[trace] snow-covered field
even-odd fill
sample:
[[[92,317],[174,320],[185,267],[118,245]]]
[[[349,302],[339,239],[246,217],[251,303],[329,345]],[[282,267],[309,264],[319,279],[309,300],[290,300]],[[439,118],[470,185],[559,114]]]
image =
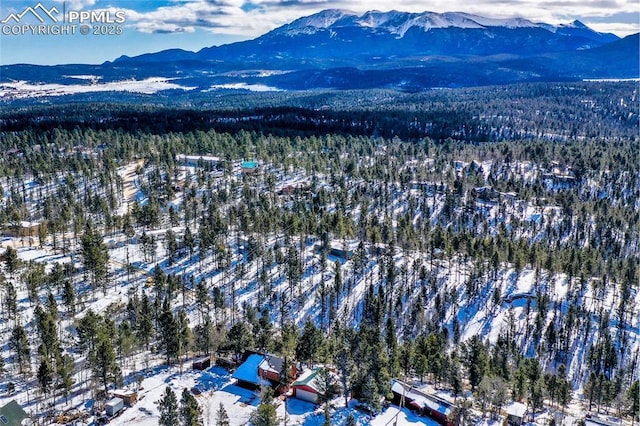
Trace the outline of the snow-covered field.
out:
[[[161,77],[150,77],[143,80],[127,80],[103,83],[85,84],[57,84],[53,83],[45,84],[32,84],[25,81],[20,81],[0,83],[0,98],[10,98],[14,99],[35,98],[49,96],[58,96],[82,93],[105,92],[131,92],[136,93],[151,94],[166,90],[193,90],[195,87],[188,87],[177,84],[171,81],[172,79]]]

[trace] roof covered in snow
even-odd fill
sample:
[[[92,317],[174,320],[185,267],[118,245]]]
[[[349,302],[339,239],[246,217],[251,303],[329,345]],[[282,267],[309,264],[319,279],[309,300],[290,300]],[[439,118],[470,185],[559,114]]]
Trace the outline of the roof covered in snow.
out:
[[[618,423],[595,417],[590,417],[592,418],[585,418],[585,426],[618,426],[621,424],[619,423]]]
[[[428,408],[433,411],[441,413],[444,415],[449,415],[453,408],[453,404],[435,395],[428,394],[406,383],[396,380],[392,380],[392,392],[404,396],[405,400],[412,401],[416,404],[424,408]]]
[[[527,407],[525,404],[517,402],[513,402],[505,407],[505,411],[506,411],[508,415],[515,416],[520,418],[524,417],[527,411]]]
[[[265,354],[263,361],[258,366],[263,370],[268,371],[280,374],[283,368],[284,361],[283,358],[273,355]]]
[[[317,385],[315,380],[317,375],[321,368],[315,368],[317,369],[307,370],[302,373],[298,379],[292,383],[291,387],[306,386],[312,389],[317,392],[319,392]]]
[[[106,406],[109,407],[116,407],[124,402],[122,398],[116,397],[114,397],[106,403]]]

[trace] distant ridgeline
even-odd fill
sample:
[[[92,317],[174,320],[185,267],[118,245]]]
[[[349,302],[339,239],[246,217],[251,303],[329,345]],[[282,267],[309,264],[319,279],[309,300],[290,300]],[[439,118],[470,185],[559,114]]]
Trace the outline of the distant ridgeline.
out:
[[[322,92],[229,94],[220,98],[190,97],[188,109],[180,104],[180,95],[164,102],[162,98],[154,98],[155,105],[141,104],[147,97],[124,98],[123,103],[88,103],[78,98],[79,103],[69,103],[70,98],[59,98],[60,106],[50,105],[16,109],[16,103],[0,108],[0,120],[5,131],[29,129],[46,130],[54,127],[70,129],[76,128],[117,129],[158,133],[195,131],[199,130],[235,133],[241,130],[289,137],[332,133],[391,138],[397,136],[404,140],[417,140],[427,137],[437,141],[447,139],[474,142],[527,139],[538,139],[562,141],[574,138],[636,138],[639,132],[638,121],[639,100],[635,93],[637,82],[581,82],[577,83],[538,83],[478,88],[440,90],[414,94],[385,90],[361,91],[328,91]]]
[[[556,81],[580,81],[586,79],[638,79],[640,40],[637,33],[621,39],[613,34],[597,32],[578,21],[560,25],[533,22],[523,18],[494,19],[463,13],[444,13],[368,12],[362,15],[340,10],[327,10],[311,16],[303,17],[252,40],[204,48],[197,52],[173,49],[131,57],[125,56],[97,65],[72,64],[55,66],[40,66],[21,64],[0,67],[0,81],[6,99],[46,98],[82,92],[93,93],[84,98],[111,99],[114,92],[161,93],[165,96],[184,93],[213,97],[229,89],[261,90],[358,89],[391,89],[409,92],[417,92],[433,88],[454,88],[525,82]],[[47,88],[43,83],[60,85]]]

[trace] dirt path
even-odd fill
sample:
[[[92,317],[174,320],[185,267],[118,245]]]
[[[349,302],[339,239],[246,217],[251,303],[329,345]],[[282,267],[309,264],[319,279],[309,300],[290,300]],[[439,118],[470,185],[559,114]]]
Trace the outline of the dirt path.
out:
[[[139,160],[136,162],[131,163],[126,166],[123,178],[124,203],[127,203],[130,211],[135,200],[135,196],[137,192],[137,189],[135,184],[136,174],[135,172],[138,166],[142,167],[144,163],[144,160]]]

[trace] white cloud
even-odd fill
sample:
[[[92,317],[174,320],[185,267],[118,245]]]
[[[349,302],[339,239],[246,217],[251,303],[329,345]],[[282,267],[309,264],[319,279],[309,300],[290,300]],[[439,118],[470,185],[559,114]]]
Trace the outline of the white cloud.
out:
[[[66,8],[69,10],[81,10],[95,5],[96,4],[96,0],[54,0],[55,2],[60,3],[66,3]]]
[[[620,36],[628,35],[633,34],[638,32],[638,24],[620,23],[591,23],[587,21],[584,23],[591,28],[599,32],[612,33],[616,34]]]
[[[389,0],[210,0],[184,0],[147,12],[127,11],[127,22],[144,32],[176,32],[193,31],[195,27],[217,33],[234,34],[250,37],[255,37],[299,17],[312,14],[328,8],[337,8],[361,12],[369,10],[390,10]],[[431,11],[437,12],[460,11],[498,18],[522,17],[535,21],[556,24],[577,19],[588,21],[588,18],[597,18],[598,24],[594,24],[593,28],[599,30],[612,31],[620,35],[624,35],[639,31],[640,24],[619,23],[615,21],[615,15],[621,13],[637,13],[637,4],[613,0],[515,0],[508,2],[497,0],[479,0],[473,3],[459,0],[433,0],[427,1],[405,0],[393,0],[392,9],[414,12]],[[97,0],[70,0],[79,3],[93,3]],[[606,17],[611,17],[611,22],[607,21]]]

